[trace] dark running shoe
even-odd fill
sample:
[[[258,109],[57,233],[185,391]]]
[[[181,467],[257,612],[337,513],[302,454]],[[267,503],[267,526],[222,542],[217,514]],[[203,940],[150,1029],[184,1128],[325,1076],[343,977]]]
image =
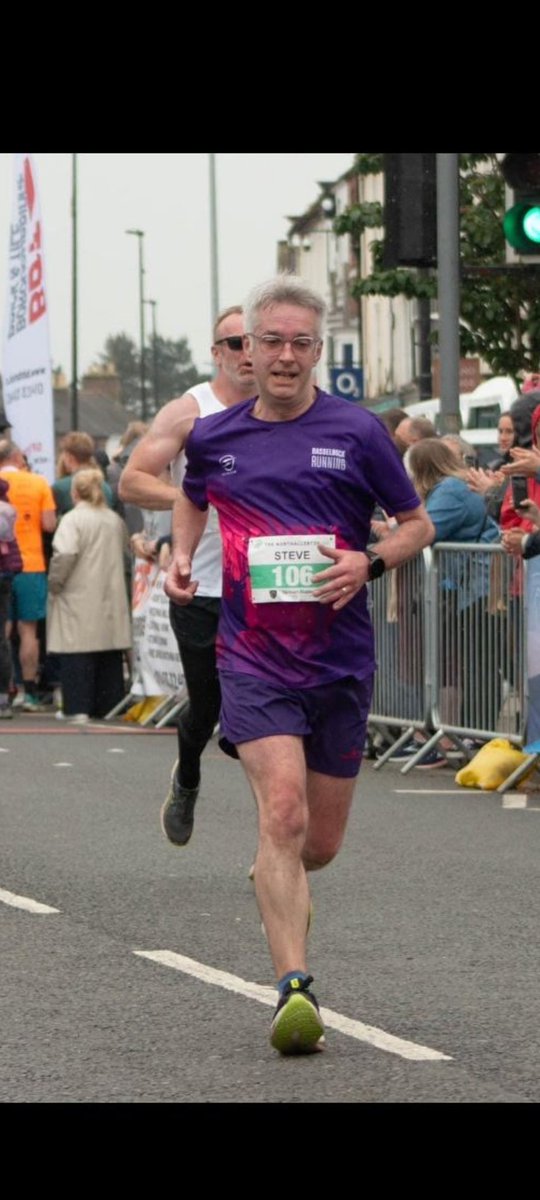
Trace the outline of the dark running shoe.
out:
[[[161,826],[168,840],[179,846],[185,846],[189,841],[192,834],[194,822],[194,808],[199,792],[199,788],[189,789],[181,787],[178,782],[178,759],[172,768],[170,789],[161,809]]]
[[[446,757],[434,747],[429,753],[424,756],[415,766],[415,769],[430,769],[442,767],[448,765],[448,761]]]
[[[309,986],[313,981],[313,977],[308,975],[305,980],[294,979],[287,984],[275,1010],[271,1028],[271,1045],[283,1055],[292,1055],[307,1054],[322,1050],[324,1043],[324,1028],[316,998],[309,990]]]

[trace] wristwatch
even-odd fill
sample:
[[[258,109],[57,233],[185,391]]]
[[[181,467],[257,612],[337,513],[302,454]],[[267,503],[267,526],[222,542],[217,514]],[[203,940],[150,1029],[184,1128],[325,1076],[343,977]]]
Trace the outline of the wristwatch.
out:
[[[374,550],[367,546],[364,551],[369,560],[368,581],[372,581],[380,577],[386,571],[386,565],[384,559],[380,556]]]

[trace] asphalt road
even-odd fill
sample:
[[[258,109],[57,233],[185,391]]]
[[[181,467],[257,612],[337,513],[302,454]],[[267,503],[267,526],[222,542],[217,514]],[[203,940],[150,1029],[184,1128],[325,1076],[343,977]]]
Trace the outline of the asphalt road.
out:
[[[315,917],[310,938],[310,968],[327,1027],[325,1052],[305,1058],[283,1059],[271,1048],[268,1035],[275,998],[271,965],[248,873],[257,840],[254,806],[240,766],[222,754],[214,741],[207,747],[194,835],[187,849],[172,848],[160,831],[159,812],[177,746],[174,731],[146,731],[124,724],[69,728],[48,716],[23,715],[0,726],[0,914],[1,994],[0,1103],[13,1105],[344,1104],[358,1105],[533,1104],[540,1100],[540,1034],[538,1022],[538,866],[540,842],[540,799],[535,794],[502,796],[459,788],[451,768],[401,774],[399,765],[363,763],[344,847],[334,864],[311,878]]]

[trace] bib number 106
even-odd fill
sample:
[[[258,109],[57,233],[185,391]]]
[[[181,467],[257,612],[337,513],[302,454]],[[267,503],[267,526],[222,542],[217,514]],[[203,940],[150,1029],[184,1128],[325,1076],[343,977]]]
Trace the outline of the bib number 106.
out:
[[[309,564],[298,565],[294,564],[289,564],[285,565],[281,564],[272,568],[272,574],[274,578],[276,587],[281,588],[310,587],[313,582],[313,567]]]

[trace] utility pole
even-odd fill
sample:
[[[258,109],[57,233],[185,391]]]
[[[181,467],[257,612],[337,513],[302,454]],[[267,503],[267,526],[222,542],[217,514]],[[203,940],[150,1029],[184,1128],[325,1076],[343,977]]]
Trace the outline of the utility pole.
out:
[[[145,374],[145,335],[144,312],[144,280],[143,247],[144,231],[135,229],[128,229],[126,233],[136,236],[138,240],[139,276],[139,305],[140,327],[140,375],[141,397],[141,417],[144,422],[147,418],[146,397]]]
[[[157,347],[156,316],[157,300],[149,299],[145,301],[152,308],[152,351],[153,373],[153,383],[154,395],[153,416],[159,408],[159,377]]]
[[[215,161],[215,154],[209,154],[210,198],[210,254],[211,276],[211,318],[213,326],[219,312],[218,256],[217,215],[216,186]]]
[[[459,252],[459,154],[436,154],[437,182],[437,247],[440,375],[440,415],[441,433],[459,432],[461,425],[459,389],[459,301],[460,297]]]
[[[78,427],[78,350],[77,327],[78,322],[77,303],[78,296],[77,271],[77,154],[72,154],[72,204],[71,208],[72,214],[72,371],[71,394],[71,430],[75,431]]]

